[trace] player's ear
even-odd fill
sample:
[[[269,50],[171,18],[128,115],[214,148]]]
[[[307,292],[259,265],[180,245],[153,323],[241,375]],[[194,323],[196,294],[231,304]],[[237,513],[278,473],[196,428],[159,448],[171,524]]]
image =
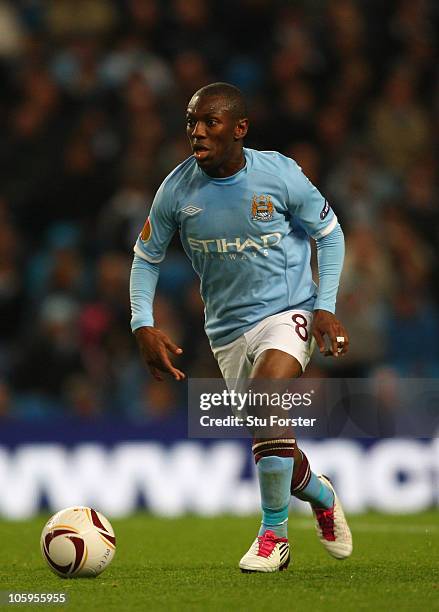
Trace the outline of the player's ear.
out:
[[[247,133],[249,125],[249,122],[247,118],[239,119],[235,127],[234,134],[235,141],[241,139],[245,137]]]

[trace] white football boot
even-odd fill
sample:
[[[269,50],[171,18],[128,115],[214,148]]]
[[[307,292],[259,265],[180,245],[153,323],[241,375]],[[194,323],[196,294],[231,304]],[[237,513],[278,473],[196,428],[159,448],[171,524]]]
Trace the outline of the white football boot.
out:
[[[290,560],[290,555],[288,539],[279,537],[271,530],[267,530],[263,535],[257,537],[246,554],[240,559],[239,567],[243,573],[262,572],[266,573],[269,572],[282,571],[288,567]]]
[[[350,556],[353,548],[351,532],[347,522],[339,499],[336,494],[333,486],[329,479],[323,475],[317,475],[321,482],[332,490],[334,494],[334,506],[329,509],[319,509],[313,508],[313,512],[316,520],[316,530],[320,541],[329,554],[335,558],[341,560]]]

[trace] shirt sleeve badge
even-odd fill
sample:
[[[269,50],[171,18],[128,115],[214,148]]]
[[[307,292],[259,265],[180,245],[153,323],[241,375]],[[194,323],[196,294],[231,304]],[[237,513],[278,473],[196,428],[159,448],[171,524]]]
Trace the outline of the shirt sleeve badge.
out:
[[[147,242],[151,238],[152,230],[150,219],[149,216],[146,221],[140,234],[140,238],[143,242]]]
[[[324,206],[321,212],[320,213],[320,219],[323,221],[326,217],[328,214],[330,210],[330,206],[327,200],[325,200]]]

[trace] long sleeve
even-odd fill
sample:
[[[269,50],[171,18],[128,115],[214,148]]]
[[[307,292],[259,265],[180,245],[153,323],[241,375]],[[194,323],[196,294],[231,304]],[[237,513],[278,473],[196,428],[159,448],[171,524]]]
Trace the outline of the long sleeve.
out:
[[[131,328],[133,332],[140,327],[145,326],[153,326],[154,322],[153,317],[153,302],[157,283],[159,275],[159,264],[150,263],[135,254],[132,265],[130,280],[130,294],[132,318],[131,319]]]
[[[320,309],[335,313],[336,298],[343,264],[345,248],[344,247],[344,238],[343,231],[338,223],[334,230],[329,234],[316,240],[319,277],[319,287],[317,299],[314,306],[315,310]]]

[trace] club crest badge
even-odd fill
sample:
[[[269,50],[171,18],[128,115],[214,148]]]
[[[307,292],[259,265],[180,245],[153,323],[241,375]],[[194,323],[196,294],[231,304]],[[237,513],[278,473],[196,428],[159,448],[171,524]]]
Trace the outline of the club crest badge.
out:
[[[140,235],[140,239],[144,242],[146,242],[150,239],[152,231],[151,223],[149,217],[148,217],[144,225]]]
[[[252,219],[255,221],[260,221],[264,222],[271,221],[273,217],[273,213],[274,207],[270,195],[258,195],[254,194],[252,202]]]

